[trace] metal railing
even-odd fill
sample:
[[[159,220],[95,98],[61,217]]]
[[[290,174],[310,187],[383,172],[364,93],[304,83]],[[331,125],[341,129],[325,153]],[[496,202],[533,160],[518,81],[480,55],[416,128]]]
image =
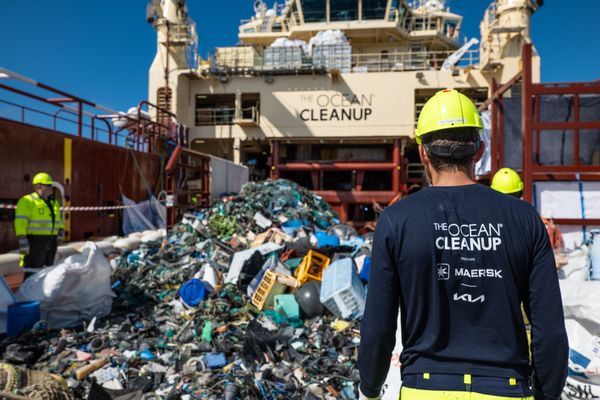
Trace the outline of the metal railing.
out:
[[[76,113],[63,109],[59,109],[53,113],[5,100],[0,99],[0,103],[6,107],[0,107],[0,117],[11,120],[74,135],[76,135],[79,124]],[[89,123],[81,120],[81,126],[86,129],[82,137],[101,142],[120,146],[125,145],[128,135],[126,132],[113,132],[107,121],[96,117],[89,117]],[[74,118],[67,118],[64,114],[76,117]],[[97,125],[105,126],[104,128]]]
[[[283,15],[287,15],[283,22],[288,29],[297,26],[304,24],[312,24],[333,23],[340,22],[385,20],[385,8],[367,8],[362,10],[362,18],[359,18],[359,10],[331,10],[328,18],[326,10],[304,10],[303,15],[304,21],[301,20],[299,12],[295,11],[283,14],[279,12],[271,17],[264,17],[259,25],[257,22],[257,28],[251,29],[246,29],[241,33],[249,33],[272,32],[272,30],[266,29],[277,16]],[[387,22],[395,22],[397,26],[407,31],[435,31],[451,40],[458,41],[460,35],[457,25],[458,21],[454,21],[433,13],[420,13],[414,14],[407,9],[392,8],[387,18]],[[251,19],[242,19],[239,24],[243,26],[252,22],[261,21],[253,18]]]
[[[251,107],[242,108],[238,114],[236,114],[236,108],[234,107],[197,108],[195,112],[196,117],[195,124],[197,126],[233,125],[237,123],[259,123],[260,113],[258,107],[255,106]]]
[[[351,55],[351,72],[357,73],[376,72],[413,71],[440,70],[445,60],[455,51],[438,51],[396,52],[378,53],[355,53]],[[237,70],[243,72],[249,70],[267,73],[276,69],[282,69],[271,66],[266,66],[262,57],[250,57],[241,50],[239,54],[233,53],[229,54],[225,57],[222,56],[215,60],[213,68],[217,71],[226,71],[233,74]],[[464,56],[454,68],[462,68],[479,65],[480,60],[478,48],[466,52]],[[329,65],[336,65],[345,64],[347,55],[333,53],[326,57]],[[314,69],[319,67],[308,57],[303,57],[301,69]]]
[[[260,116],[260,112],[258,108],[259,107],[254,106],[252,107],[242,108],[241,111],[241,115],[240,113],[241,121],[239,122],[252,122],[258,124],[259,122]]]
[[[197,108],[195,112],[196,117],[195,121],[197,126],[229,125],[233,125],[235,116],[235,107],[218,107],[216,108]]]
[[[455,51],[444,51],[432,52],[425,51],[421,52],[393,52],[389,53],[355,54],[352,55],[352,72],[379,72],[402,71],[439,70],[442,66],[444,62]],[[479,50],[469,50],[456,66],[462,68],[469,66],[474,66],[479,64]]]
[[[0,92],[7,99],[0,99],[0,117],[11,120],[113,145],[130,147],[135,150],[150,152],[155,141],[158,136],[172,136],[172,124],[175,120],[175,115],[146,101],[139,102],[135,115],[127,113],[121,113],[73,95],[0,67],[0,76],[9,83],[18,83],[28,85],[22,89],[16,86],[0,83]],[[168,116],[169,121],[155,122],[143,116],[142,107],[153,108]],[[128,123],[120,129],[114,123],[115,118]],[[46,98],[47,92],[61,97]],[[98,111],[108,112],[108,115],[98,115]]]

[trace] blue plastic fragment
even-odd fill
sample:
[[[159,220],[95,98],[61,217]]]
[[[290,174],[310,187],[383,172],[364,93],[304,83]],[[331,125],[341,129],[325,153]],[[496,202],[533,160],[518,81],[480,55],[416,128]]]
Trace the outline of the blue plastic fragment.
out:
[[[148,350],[145,350],[139,353],[140,358],[147,360],[151,360],[156,358],[156,357],[153,353]]]
[[[130,253],[127,257],[127,264],[134,263],[140,260],[140,255],[136,253]]]
[[[329,235],[325,232],[318,232],[314,235],[317,239],[318,243],[317,247],[319,248],[328,247],[337,247],[340,245],[340,241],[338,237],[334,235]]]
[[[207,354],[204,358],[207,367],[211,369],[221,368],[225,366],[226,364],[226,359],[224,354],[222,353],[217,353],[215,354]]]
[[[300,310],[299,305],[296,300],[294,294],[283,294],[281,295],[276,295],[274,298],[275,305],[274,306],[275,311],[289,319],[296,319],[300,317]]]
[[[195,278],[190,280],[182,285],[179,291],[179,295],[182,301],[187,305],[191,307],[196,307],[201,301],[205,299],[207,293],[206,288],[202,282],[198,279]]]
[[[359,275],[360,279],[365,282],[369,282],[369,277],[371,266],[371,258],[370,256],[366,256],[363,266]]]
[[[293,236],[301,227],[309,225],[309,222],[305,220],[301,220],[295,219],[297,220],[289,220],[284,223],[281,225],[281,229],[287,234]]]
[[[364,247],[365,243],[364,239],[363,239],[359,237],[354,237],[347,240],[343,240],[341,241],[341,245],[351,247],[358,249]]]

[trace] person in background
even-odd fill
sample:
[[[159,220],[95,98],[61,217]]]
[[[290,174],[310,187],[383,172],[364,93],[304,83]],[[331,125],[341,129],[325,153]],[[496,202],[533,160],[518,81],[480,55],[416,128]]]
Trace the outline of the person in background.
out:
[[[522,197],[523,193],[524,184],[521,178],[517,172],[510,168],[502,168],[495,174],[492,180],[491,184],[491,188],[497,191],[520,199]]]
[[[21,256],[21,265],[24,269],[25,279],[45,267],[53,265],[57,249],[58,243],[64,240],[64,229],[58,201],[53,198],[53,181],[50,175],[44,172],[40,172],[33,177],[34,192],[21,197],[18,202],[15,214],[14,226]]]

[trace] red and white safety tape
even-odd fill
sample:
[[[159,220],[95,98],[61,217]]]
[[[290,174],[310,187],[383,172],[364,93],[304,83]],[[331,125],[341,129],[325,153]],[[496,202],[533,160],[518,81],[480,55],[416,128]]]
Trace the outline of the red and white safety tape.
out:
[[[109,206],[100,206],[78,207],[60,207],[61,211],[69,212],[76,211],[104,211],[115,210],[128,209],[143,206],[139,204],[133,205]],[[0,209],[16,209],[16,205],[12,204],[6,204],[0,203]]]

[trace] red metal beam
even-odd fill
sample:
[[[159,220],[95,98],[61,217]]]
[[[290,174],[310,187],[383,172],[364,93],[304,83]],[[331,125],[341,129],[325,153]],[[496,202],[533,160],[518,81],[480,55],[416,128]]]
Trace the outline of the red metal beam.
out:
[[[279,141],[272,141],[272,158],[271,175],[271,179],[277,179],[279,178],[280,164],[280,148],[281,142]]]
[[[574,97],[573,110],[574,108],[574,120],[578,125],[574,130],[574,136],[575,134],[574,143],[574,157],[575,165],[580,165],[580,131],[581,127],[580,120],[580,98],[579,94],[575,94]]]
[[[555,224],[564,225],[573,225],[578,226],[582,225],[585,226],[596,225],[600,225],[600,219],[581,219],[561,218],[552,218],[552,220]]]
[[[587,129],[600,129],[600,121],[582,121],[578,122],[574,121],[566,122],[555,121],[553,122],[534,122],[531,127],[535,130],[564,130]]]
[[[579,172],[596,173],[600,174],[600,166],[588,165],[583,165],[575,166],[577,165],[555,166],[548,166],[540,165],[534,164],[536,165],[532,165],[531,173],[535,174],[539,172],[552,173],[558,174],[563,173],[577,173]]]
[[[600,173],[567,173],[561,172],[557,173],[551,172],[534,172],[533,177],[534,181],[600,181]]]
[[[363,163],[355,162],[334,162],[330,163],[320,162],[294,162],[290,163],[275,165],[278,170],[285,171],[311,171],[315,170],[324,171],[333,171],[331,170],[344,171],[360,170],[367,171],[388,171],[396,169],[394,163],[374,163],[361,162]]]
[[[375,202],[388,204],[398,194],[391,191],[316,191],[316,194],[322,197],[326,201],[330,203],[362,204],[367,204]]]
[[[505,120],[502,114],[502,118],[500,116],[504,111],[503,97],[500,97],[496,103],[497,107],[497,119],[499,120],[499,124],[497,130],[504,133],[504,126]],[[504,136],[498,138],[498,161],[499,169],[504,167],[505,153],[505,149]]]
[[[496,99],[492,98],[490,103],[492,107],[491,108],[491,144],[490,148],[491,162],[491,166],[492,174],[496,173],[500,168],[499,158],[499,154],[498,127],[498,103]],[[492,77],[492,93],[495,94],[498,89],[498,85],[496,79]]]
[[[533,154],[532,108],[532,54],[532,44],[526,44],[523,46],[522,97],[521,101],[522,115],[522,161],[524,188],[523,198],[527,201],[531,203],[533,199],[532,158]]]
[[[393,159],[392,183],[392,191],[399,194],[400,188],[400,173],[401,165],[400,156],[401,158],[400,151],[400,139],[394,139],[393,148],[392,161]]]
[[[48,102],[48,99],[33,94],[4,84],[0,84],[0,89],[8,90],[21,95],[32,98],[39,101],[44,102]],[[56,106],[60,107],[64,107],[62,105],[58,104],[56,104]]]
[[[576,93],[581,94],[596,94],[600,93],[600,83],[594,82],[589,83],[564,83],[542,84],[532,84],[532,94],[551,95],[556,95],[565,94],[567,95]]]
[[[519,81],[522,79],[522,72],[519,72],[508,82],[498,88],[494,89],[491,95],[485,102],[480,105],[479,110],[480,111],[486,110],[491,103],[495,100],[502,97],[503,94],[510,89]]]
[[[57,104],[64,103],[72,102],[76,101],[74,99],[69,97],[64,97],[66,98],[48,98],[47,101],[54,104],[59,103]]]

